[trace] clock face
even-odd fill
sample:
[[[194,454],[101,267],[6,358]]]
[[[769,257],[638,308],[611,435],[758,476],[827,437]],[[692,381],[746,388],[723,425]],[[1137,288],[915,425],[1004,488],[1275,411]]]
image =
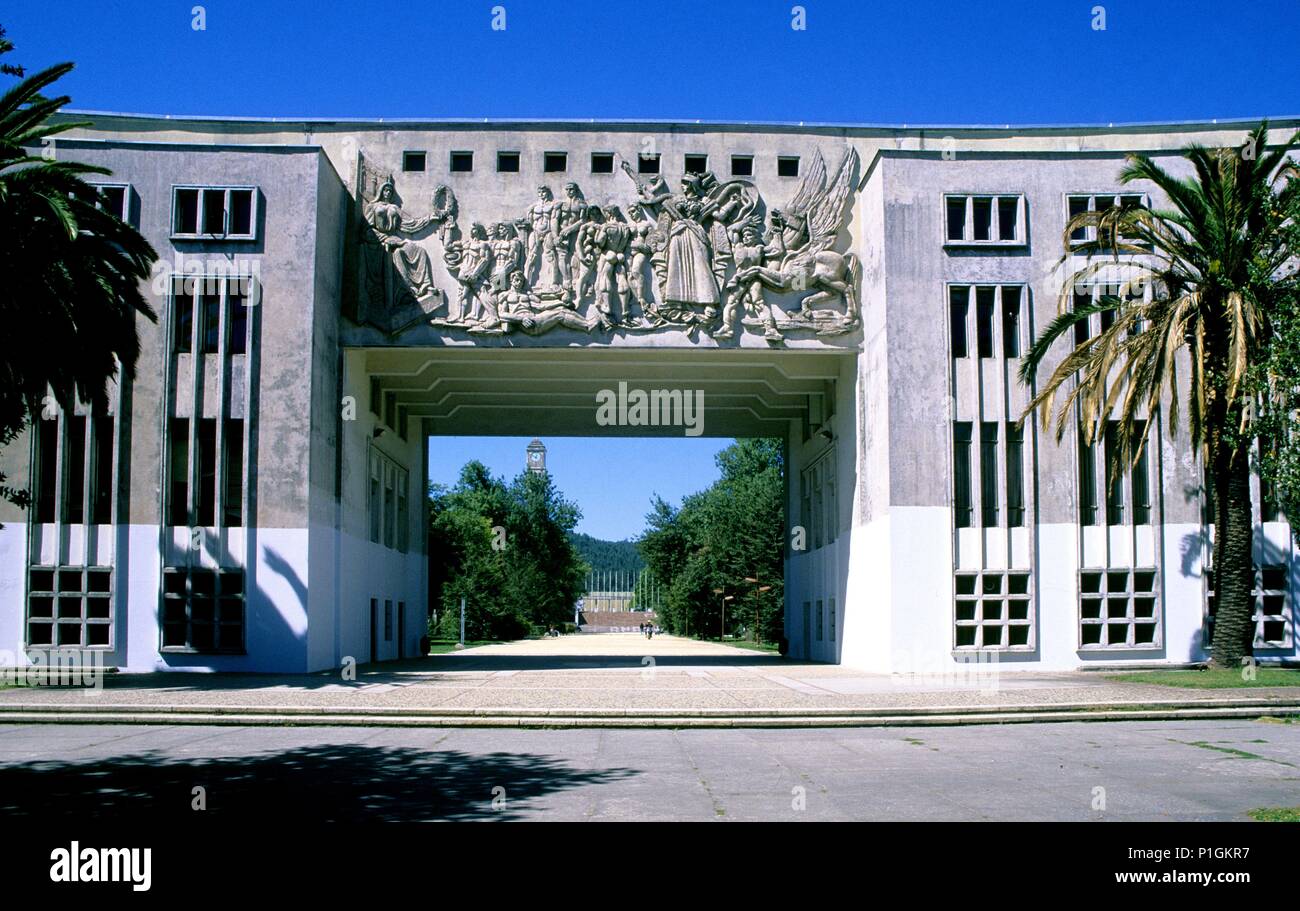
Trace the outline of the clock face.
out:
[[[531,462],[536,463],[541,462],[541,452],[533,452],[529,454],[529,458]]]

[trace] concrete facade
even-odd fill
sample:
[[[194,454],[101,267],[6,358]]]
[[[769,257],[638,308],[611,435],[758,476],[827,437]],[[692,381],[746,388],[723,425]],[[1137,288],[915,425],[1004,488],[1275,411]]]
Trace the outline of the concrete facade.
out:
[[[792,543],[786,566],[786,627],[792,655],[883,672],[964,673],[970,662],[1031,670],[1195,661],[1206,656],[1206,535],[1195,455],[1153,415],[1146,498],[1130,482],[1111,522],[1103,478],[1096,479],[1097,522],[1082,521],[1080,451],[1071,432],[1059,443],[1034,418],[1014,442],[1011,427],[1031,394],[1015,380],[1020,354],[1056,313],[1069,197],[1148,194],[1152,188],[1117,182],[1126,151],[1148,151],[1176,169],[1183,144],[1238,144],[1248,124],[1189,124],[1108,128],[892,128],[643,123],[293,122],[92,115],[96,124],[59,141],[57,154],[113,169],[106,182],[129,186],[129,216],[162,257],[148,293],[160,321],[140,323],[142,354],[134,380],[122,386],[111,425],[112,452],[112,513],[95,525],[57,503],[48,522],[0,505],[0,650],[75,644],[104,650],[105,663],[133,671],[172,669],[302,672],[414,654],[426,623],[425,440],[443,435],[682,435],[683,427],[597,423],[596,395],[613,388],[702,390],[706,436],[773,436],[786,440]],[[536,202],[538,184],[579,183],[588,202],[627,207],[637,190],[625,172],[590,173],[593,152],[632,162],[652,148],[670,184],[683,175],[685,157],[702,155],[722,179],[734,155],[753,159],[752,186],[769,210],[793,200],[801,177],[778,174],[777,158],[798,158],[804,173],[819,153],[831,172],[851,149],[859,162],[832,249],[856,258],[860,326],[833,335],[790,329],[778,342],[751,328],[720,339],[687,327],[479,334],[424,318],[390,333],[357,305],[357,232],[367,200],[366,170],[393,178],[405,217],[435,210],[442,186],[455,193],[461,227],[518,218]],[[1300,588],[1300,562],[1288,524],[1261,513],[1257,543],[1271,625],[1256,649],[1261,658],[1297,658],[1293,603]],[[250,239],[176,237],[177,188],[253,188],[255,223]],[[200,325],[178,316],[174,275],[231,275],[251,276],[247,324],[219,293],[220,341],[207,352]],[[951,241],[945,219],[956,196],[1013,200],[1017,229],[1005,242]],[[80,633],[63,614],[63,575],[79,567],[108,569],[108,593],[82,591]],[[446,237],[426,233],[412,241],[430,255],[432,283],[445,301],[457,297]],[[55,499],[79,487],[67,478],[80,431],[76,413],[58,417]],[[0,452],[6,473],[40,481],[35,431]],[[960,435],[971,431],[968,466],[974,519],[963,523],[956,497]],[[956,288],[971,290],[962,357],[950,306]],[[981,514],[983,452],[1001,499],[990,522]],[[106,599],[110,634],[81,630]],[[797,295],[783,288],[767,292],[781,310],[797,309]],[[498,152],[518,152],[518,171],[497,171]],[[565,170],[545,172],[546,153],[567,153]],[[983,289],[1002,294],[986,328]],[[451,153],[473,153],[471,170],[451,170]],[[403,171],[407,152],[424,152],[424,170]],[[1011,480],[1012,442],[1021,452],[1022,483]],[[999,321],[1012,294],[1018,302],[1011,330]],[[1013,519],[1010,488],[1019,486],[1023,515]],[[209,649],[209,626],[220,628],[225,648]],[[209,599],[231,611],[209,624]],[[191,321],[209,310],[201,290]]]

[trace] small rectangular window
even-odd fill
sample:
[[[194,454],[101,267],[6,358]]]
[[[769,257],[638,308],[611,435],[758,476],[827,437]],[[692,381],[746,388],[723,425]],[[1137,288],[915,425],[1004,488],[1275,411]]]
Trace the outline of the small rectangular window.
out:
[[[543,162],[543,170],[547,173],[561,173],[567,171],[567,153],[563,152],[545,152]]]
[[[195,189],[177,189],[175,192],[173,233],[179,235],[197,235],[199,231],[199,191]]]
[[[654,154],[642,154],[638,155],[638,173],[643,174],[660,174],[660,155],[656,153]]]
[[[449,167],[451,172],[458,173],[472,172],[473,168],[473,153],[470,151],[454,151],[450,153],[450,160]]]
[[[965,286],[950,287],[950,329],[953,358],[964,358],[969,356],[967,336],[967,321],[969,305],[969,287]]]
[[[426,152],[422,151],[404,151],[402,157],[402,170],[405,172],[423,172],[426,170],[427,160]]]
[[[1019,238],[1019,197],[998,197],[998,240],[1013,241]]]
[[[233,189],[228,192],[230,200],[228,234],[232,236],[253,236],[253,189]]]
[[[955,422],[954,427],[954,474],[955,496],[955,519],[958,529],[972,526],[971,452],[971,422]]]
[[[120,186],[105,185],[97,187],[98,193],[98,199],[97,204],[99,208],[116,218],[124,222],[129,220],[128,204],[129,200],[128,187]]]
[[[752,176],[753,172],[753,157],[744,155],[733,155],[731,158],[731,176],[746,177]]]
[[[983,528],[998,527],[997,451],[998,443],[998,424],[993,422],[982,422],[980,432],[981,515]]]
[[[777,172],[779,177],[795,177],[799,176],[800,160],[798,156],[779,156],[777,160]]]
[[[1005,286],[1001,288],[1002,300],[1002,306],[1003,356],[1009,358],[1020,357],[1020,332],[1021,290],[1020,286]]]
[[[965,226],[967,202],[967,197],[946,197],[946,221],[947,229],[946,236],[949,241],[961,241],[965,239]]]
[[[988,241],[992,239],[993,200],[987,197],[975,197],[972,201],[973,227],[973,240],[978,241]]]
[[[500,173],[517,173],[520,169],[520,154],[516,151],[499,151],[497,154],[497,171]]]
[[[992,287],[976,287],[977,346],[980,358],[994,358],[993,329],[993,322],[995,309],[996,289]]]
[[[605,152],[596,152],[591,154],[591,173],[596,174],[611,174],[614,170],[614,154]]]
[[[702,174],[707,171],[707,155],[703,154],[686,154],[684,161],[684,169],[686,173]]]

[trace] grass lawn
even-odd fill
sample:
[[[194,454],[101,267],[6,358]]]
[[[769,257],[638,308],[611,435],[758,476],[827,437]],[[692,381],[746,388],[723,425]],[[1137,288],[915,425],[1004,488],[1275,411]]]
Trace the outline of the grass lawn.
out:
[[[750,640],[741,639],[735,640],[723,640],[723,644],[739,648],[765,652],[775,653],[779,651],[779,646],[774,643],[756,643]]]
[[[1300,807],[1293,808],[1262,808],[1250,810],[1248,814],[1252,819],[1262,822],[1290,822],[1295,823],[1300,822]]]
[[[1106,675],[1108,679],[1130,683],[1143,683],[1177,687],[1206,689],[1229,688],[1282,687],[1300,687],[1300,669],[1266,668],[1256,668],[1253,680],[1244,679],[1242,671],[1232,669],[1148,671]]]
[[[434,640],[430,642],[429,655],[441,654],[456,651],[457,640]],[[504,640],[471,640],[466,642],[466,648],[470,648],[483,645],[500,644]]]

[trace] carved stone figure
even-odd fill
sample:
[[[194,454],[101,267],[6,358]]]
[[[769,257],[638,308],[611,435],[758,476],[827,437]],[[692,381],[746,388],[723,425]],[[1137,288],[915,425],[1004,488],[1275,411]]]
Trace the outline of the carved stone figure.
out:
[[[577,184],[569,181],[564,187],[565,197],[560,203],[555,213],[555,231],[558,262],[561,275],[561,284],[566,288],[573,289],[573,275],[578,245],[578,233],[585,221],[587,205]]]
[[[595,326],[591,320],[581,317],[570,308],[560,305],[547,304],[535,293],[528,289],[526,279],[522,272],[516,270],[510,273],[508,289],[500,296],[499,316],[502,328],[506,332],[516,328],[530,335],[539,335],[558,327],[567,328],[587,333]]]
[[[551,189],[544,185],[537,188],[538,201],[528,211],[527,217],[520,222],[527,234],[527,255],[525,265],[525,277],[533,288],[547,288],[564,285],[564,277],[560,266],[557,245],[557,217],[561,204],[554,200]]]
[[[428,251],[412,238],[432,226],[443,224],[444,216],[434,214],[421,218],[408,218],[402,211],[393,181],[390,176],[381,183],[376,195],[363,206],[364,222],[361,240],[361,265],[366,319],[394,333],[422,316],[431,315],[445,304],[445,299],[434,286],[432,265]]]
[[[448,316],[453,321],[459,320],[469,323],[477,323],[482,316],[484,287],[492,265],[492,252],[485,227],[481,223],[475,222],[471,224],[469,240],[449,244],[444,258],[450,270],[459,283],[458,314]]]
[[[735,272],[724,287],[725,302],[721,328],[712,334],[715,339],[733,338],[735,317],[739,308],[743,305],[747,316],[746,325],[760,324],[768,341],[780,341],[782,337],[777,327],[772,305],[765,298],[762,282],[758,278],[756,270],[762,267],[769,257],[783,253],[784,247],[779,238],[773,245],[764,244],[760,225],[753,220],[729,229],[733,239],[731,246]]]

